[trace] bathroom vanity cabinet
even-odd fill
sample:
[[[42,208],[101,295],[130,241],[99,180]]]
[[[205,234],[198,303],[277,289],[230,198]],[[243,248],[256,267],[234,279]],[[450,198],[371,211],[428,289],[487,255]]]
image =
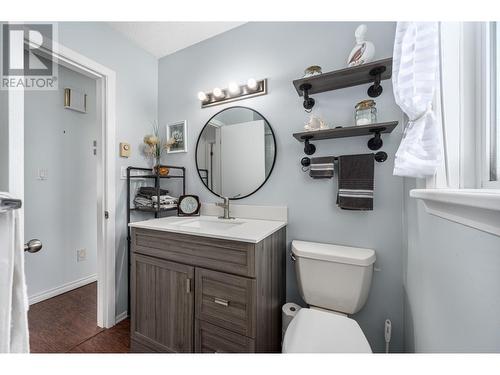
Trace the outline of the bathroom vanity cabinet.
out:
[[[132,246],[131,295],[131,350],[145,352],[195,352],[199,353],[216,352],[281,352],[281,307],[284,302],[284,272],[286,229],[282,227],[259,242],[255,243],[199,236],[140,228],[132,228],[131,242]]]

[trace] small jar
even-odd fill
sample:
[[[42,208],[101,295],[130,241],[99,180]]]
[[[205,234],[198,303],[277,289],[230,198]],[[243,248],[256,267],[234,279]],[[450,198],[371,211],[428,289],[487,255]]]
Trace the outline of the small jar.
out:
[[[304,70],[304,74],[303,78],[311,77],[313,76],[322,74],[322,70],[321,67],[316,65],[317,66],[310,66]]]
[[[377,122],[377,110],[375,106],[376,104],[374,100],[368,99],[370,100],[365,100],[360,102],[356,104],[355,109],[355,123],[357,126],[362,125],[367,125],[372,124]]]

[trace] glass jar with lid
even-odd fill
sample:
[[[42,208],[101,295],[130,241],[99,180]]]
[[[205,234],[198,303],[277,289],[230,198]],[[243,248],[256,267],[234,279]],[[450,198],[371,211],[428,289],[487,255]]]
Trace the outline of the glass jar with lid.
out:
[[[374,100],[368,99],[369,100],[364,100],[356,104],[355,109],[355,123],[357,126],[362,125],[367,125],[372,124],[377,122],[377,113],[376,104]]]

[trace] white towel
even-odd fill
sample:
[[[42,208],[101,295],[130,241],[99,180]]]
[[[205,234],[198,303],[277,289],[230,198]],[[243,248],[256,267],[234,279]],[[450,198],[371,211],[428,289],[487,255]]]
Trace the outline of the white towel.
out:
[[[20,236],[19,217],[17,210],[8,210],[4,211],[0,211],[0,353],[29,353],[29,341],[27,312],[29,307],[25,280],[24,267],[24,250]],[[0,193],[0,198],[11,198],[7,193]]]
[[[160,198],[160,204],[167,204],[178,201],[177,200],[177,199],[178,198],[167,195],[161,195]],[[158,197],[154,195],[151,197],[152,202],[155,203],[158,201]]]

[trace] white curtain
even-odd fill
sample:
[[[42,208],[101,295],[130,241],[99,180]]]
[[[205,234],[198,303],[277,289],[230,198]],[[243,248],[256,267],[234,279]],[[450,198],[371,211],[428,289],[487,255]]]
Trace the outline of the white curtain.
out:
[[[20,234],[19,217],[17,210],[0,210],[0,353],[29,353],[29,337],[27,316],[27,312],[29,307],[28,302],[24,270],[24,250]],[[11,198],[8,194],[0,192],[0,198]]]
[[[398,22],[396,32],[393,57],[393,71],[392,78],[395,101],[407,116],[409,120],[404,132],[403,138],[396,154],[394,170],[394,175],[420,178],[434,175],[442,160],[441,128],[433,110],[433,104],[439,84],[439,24],[435,22]]]

